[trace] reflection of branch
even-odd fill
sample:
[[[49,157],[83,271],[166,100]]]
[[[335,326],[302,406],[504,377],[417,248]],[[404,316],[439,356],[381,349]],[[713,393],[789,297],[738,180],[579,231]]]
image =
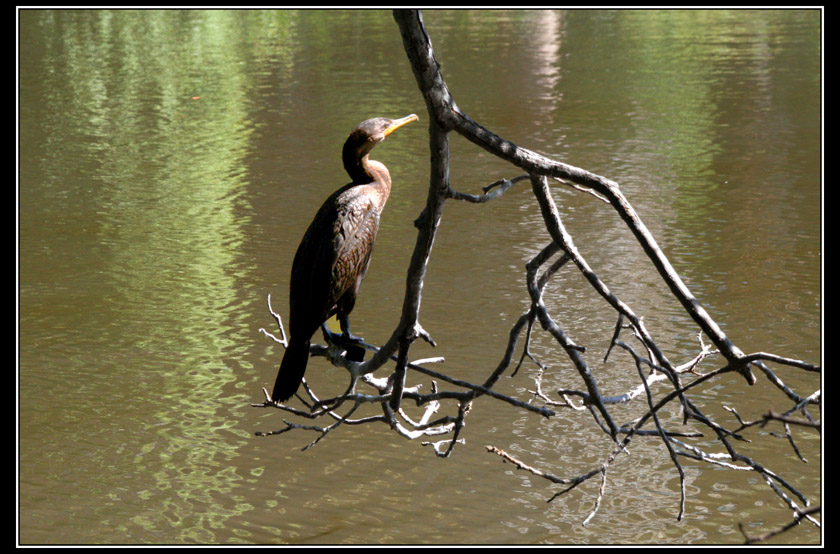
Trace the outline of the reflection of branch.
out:
[[[615,182],[584,170],[539,155],[499,137],[469,118],[455,103],[440,72],[419,11],[397,10],[394,15],[402,35],[403,43],[429,114],[430,180],[425,206],[415,222],[418,232],[408,269],[400,320],[383,346],[363,345],[374,354],[366,361],[352,362],[338,345],[311,345],[310,352],[348,370],[351,380],[343,394],[320,401],[304,379],[305,410],[272,402],[267,393],[265,401],[254,406],[276,408],[306,419],[331,418],[330,426],[304,425],[287,422],[285,428],[265,435],[300,430],[318,433],[309,448],[341,426],[383,422],[404,439],[445,436],[434,441],[422,441],[442,457],[450,457],[456,444],[465,444],[461,435],[474,402],[485,396],[547,418],[557,415],[553,408],[570,408],[575,414],[587,412],[612,444],[599,463],[573,478],[564,478],[536,468],[492,445],[486,448],[517,467],[565,488],[551,496],[552,501],[597,476],[601,476],[595,503],[584,524],[596,515],[607,488],[607,472],[620,453],[630,453],[629,444],[638,437],[654,440],[666,453],[679,478],[680,498],[676,519],[685,514],[686,492],[684,463],[693,462],[760,474],[769,488],[799,517],[818,525],[791,497],[808,506],[807,497],[780,476],[735,447],[749,441],[744,432],[775,419],[784,424],[791,447],[799,455],[789,425],[822,429],[807,412],[807,407],[822,404],[819,390],[804,399],[788,386],[765,363],[814,372],[821,368],[801,361],[762,352],[746,355],[734,345],[689,291]],[[529,307],[511,326],[501,359],[481,383],[471,383],[425,366],[444,359],[409,361],[410,348],[418,337],[435,346],[435,342],[419,323],[423,282],[445,202],[451,199],[480,204],[498,198],[518,182],[528,179],[550,241],[526,263],[524,278]],[[682,364],[674,365],[630,305],[614,294],[582,255],[564,224],[548,183],[550,177],[609,204],[628,227],[672,294],[698,327],[699,351]],[[589,360],[591,349],[572,338],[559,314],[547,307],[544,296],[549,282],[581,278],[618,317],[601,363],[612,363],[613,373],[603,373]],[[695,401],[704,387],[735,371],[751,385],[756,383],[753,366],[794,405],[787,413],[773,413],[753,422],[744,422],[734,409],[728,408],[741,426],[721,423],[703,411]],[[449,180],[449,132],[455,132],[527,173],[510,179],[500,179],[484,187],[481,195],[454,191]],[[527,357],[539,367],[530,402],[494,390],[504,374],[512,366],[522,331],[526,339],[511,375],[516,375]],[[553,364],[571,364],[578,388],[555,389],[559,402],[543,391],[543,380]],[[559,362],[541,354],[533,337],[540,327],[565,354]],[[351,418],[362,406],[379,406],[381,414]],[[721,366],[700,372],[700,365],[715,356],[724,358]],[[373,377],[372,373],[393,360],[396,368],[386,377]],[[419,374],[434,379],[429,393],[412,379]],[[641,413],[625,424],[622,410],[634,404]],[[424,408],[419,417],[408,414],[406,400]],[[358,381],[374,388],[376,395],[355,392]],[[623,384],[619,394],[605,395],[603,385]],[[285,344],[282,322],[268,305],[283,334],[283,340],[261,330],[277,342]],[[448,404],[454,412],[438,417]],[[789,417],[798,410],[806,420]],[[714,346],[704,344],[704,334]]]

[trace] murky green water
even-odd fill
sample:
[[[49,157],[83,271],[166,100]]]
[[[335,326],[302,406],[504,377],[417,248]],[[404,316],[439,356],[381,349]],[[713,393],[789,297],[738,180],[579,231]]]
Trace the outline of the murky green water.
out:
[[[788,509],[755,478],[689,465],[687,516],[677,523],[677,477],[660,444],[635,442],[634,454],[612,469],[609,493],[591,524],[580,526],[594,503],[597,484],[547,505],[554,488],[487,455],[482,446],[492,443],[566,477],[587,471],[610,451],[607,442],[593,439],[589,416],[566,414],[545,423],[493,402],[478,402],[465,431],[466,445],[447,461],[378,427],[346,427],[306,453],[299,450],[312,436],[253,437],[253,431],[282,428],[280,413],[250,408],[271,382],[283,351],[257,332],[274,324],[264,305],[267,293],[285,315],[291,259],[303,231],[323,198],[345,182],[339,151],[349,129],[368,116],[419,113],[423,122],[403,129],[375,152],[395,177],[375,255],[354,314],[354,329],[373,342],[385,341],[400,315],[405,273],[428,183],[427,116],[389,11],[24,10],[19,12],[19,541],[26,544],[127,543],[740,543],[739,520],[768,528],[788,521]],[[479,122],[515,143],[617,180],[697,298],[743,351],[766,350],[818,363],[821,351],[821,14],[817,11],[466,11],[423,12],[437,57],[459,106]],[[523,263],[546,243],[535,202],[526,185],[485,206],[448,203],[424,290],[422,323],[441,344],[435,351],[419,346],[412,353],[447,356],[447,369],[458,378],[478,380],[499,362],[510,326],[526,306]],[[622,223],[591,197],[558,189],[555,195],[567,226],[590,263],[668,348],[693,353],[694,329],[645,262]],[[600,350],[615,323],[583,283],[564,279],[551,285],[549,300],[576,341]],[[808,464],[796,461],[782,439],[756,451],[820,503],[820,440],[799,432]],[[465,192],[518,172],[453,136],[452,183]],[[788,404],[765,381],[749,391],[735,378],[707,392],[710,412],[737,400],[748,418]],[[551,341],[541,336],[534,347],[553,368],[546,386],[580,386]],[[320,361],[306,376],[322,388],[345,376]],[[500,389],[526,397],[535,371],[529,367]],[[820,531],[802,525],[781,542],[817,543]],[[605,393],[622,393],[632,378],[621,373],[601,379]],[[795,372],[783,373],[803,395],[820,386]]]

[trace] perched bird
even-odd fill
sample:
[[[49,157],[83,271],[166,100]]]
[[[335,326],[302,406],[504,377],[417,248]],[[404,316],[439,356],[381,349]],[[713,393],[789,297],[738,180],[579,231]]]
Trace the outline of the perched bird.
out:
[[[311,337],[321,327],[326,335],[344,342],[360,342],[359,338],[351,334],[348,317],[354,306],[361,283],[369,265],[381,214],[391,190],[391,178],[388,170],[382,163],[369,159],[370,151],[395,130],[419,118],[412,114],[399,119],[376,118],[363,121],[351,132],[343,147],[343,164],[352,181],[333,193],[321,206],[303,237],[295,255],[291,272],[290,295],[289,341],[275,381],[272,396],[273,401],[285,401],[297,391],[306,370]],[[334,338],[324,322],[335,314],[343,334]]]

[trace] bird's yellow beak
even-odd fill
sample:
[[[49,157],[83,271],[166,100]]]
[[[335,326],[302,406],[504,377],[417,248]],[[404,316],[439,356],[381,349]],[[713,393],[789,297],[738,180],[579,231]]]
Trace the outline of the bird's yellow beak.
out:
[[[391,125],[384,131],[384,137],[386,137],[399,128],[411,122],[416,121],[420,118],[415,114],[411,114],[407,116],[393,121]]]

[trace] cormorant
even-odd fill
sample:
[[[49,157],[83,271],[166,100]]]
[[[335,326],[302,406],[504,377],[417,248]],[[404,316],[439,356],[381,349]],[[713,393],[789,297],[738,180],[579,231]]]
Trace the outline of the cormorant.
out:
[[[381,214],[390,193],[391,179],[388,170],[382,163],[368,159],[372,148],[401,126],[418,119],[415,113],[399,119],[376,118],[363,121],[351,132],[343,148],[343,164],[352,181],[333,193],[321,206],[303,237],[295,255],[291,272],[290,297],[289,341],[277,375],[272,395],[273,401],[284,401],[295,394],[304,375],[309,355],[310,339],[320,326],[330,336],[325,321],[336,314],[343,334],[339,338],[344,342],[361,340],[350,333],[348,317],[354,306],[359,288],[369,265]]]

